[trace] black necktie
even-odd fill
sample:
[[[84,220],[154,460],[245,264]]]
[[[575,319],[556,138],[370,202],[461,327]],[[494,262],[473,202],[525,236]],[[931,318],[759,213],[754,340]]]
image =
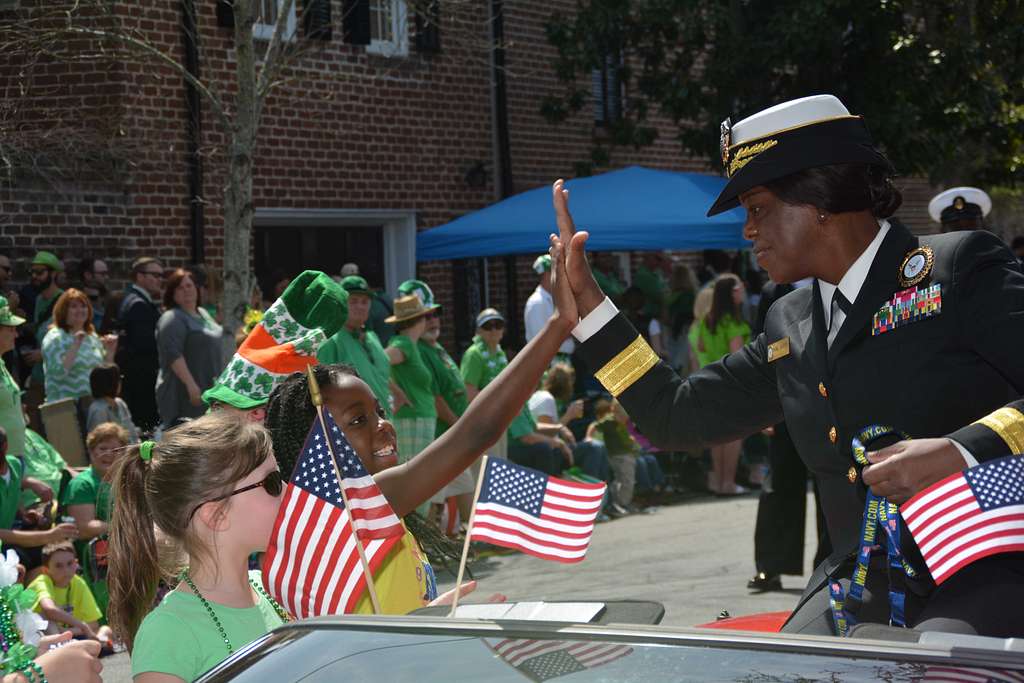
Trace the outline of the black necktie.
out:
[[[844,318],[849,315],[852,306],[848,299],[844,296],[838,288],[836,288],[832,298],[832,306],[830,310],[830,318],[828,332],[828,336],[831,337],[833,329],[838,329],[835,325],[835,308],[837,307],[844,312]]]

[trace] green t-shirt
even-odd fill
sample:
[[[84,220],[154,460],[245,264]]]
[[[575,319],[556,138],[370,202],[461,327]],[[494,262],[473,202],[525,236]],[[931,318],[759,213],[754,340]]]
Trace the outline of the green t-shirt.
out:
[[[5,431],[7,435],[7,454],[17,456],[24,455],[26,429],[22,407],[21,396],[22,392],[15,381],[6,368],[6,364],[0,361],[0,425]]]
[[[519,442],[520,438],[536,431],[537,424],[528,406],[526,404],[513,420],[506,433],[511,441]]]
[[[41,348],[49,326],[52,322],[52,310],[51,306],[64,290],[58,289],[52,298],[47,299],[41,293],[37,295],[34,307],[32,327],[35,333],[35,339]],[[39,362],[31,368],[31,377],[34,383],[44,383],[44,362]]]
[[[111,508],[112,496],[110,483],[103,480],[92,466],[73,478],[69,484],[64,497],[64,504],[68,506],[90,504],[95,505],[95,519],[102,521],[109,522],[111,515]]]
[[[389,346],[400,350],[404,356],[404,362],[391,366],[391,375],[396,384],[402,389],[409,401],[396,412],[396,418],[419,418],[423,417],[436,419],[437,414],[434,399],[436,391],[433,375],[423,359],[417,344],[403,334],[395,334],[389,342]]]
[[[59,490],[63,472],[67,468],[67,464],[55,448],[46,441],[42,436],[30,429],[25,429],[25,476],[34,478],[48,485],[56,494]],[[22,490],[21,500],[24,507],[36,503],[39,499],[33,490]]]
[[[698,357],[701,367],[720,359],[730,352],[730,341],[737,337],[741,337],[743,345],[750,341],[750,326],[745,322],[736,320],[733,316],[729,315],[722,318],[718,323],[713,333],[709,328],[706,319],[701,320],[696,334]]]
[[[595,424],[596,432],[605,446],[610,456],[626,455],[640,451],[639,445],[629,433],[625,424],[619,422],[613,415],[609,414],[599,420]]]
[[[55,586],[50,576],[44,573],[38,576],[29,584],[28,589],[36,592],[37,597],[33,607],[34,611],[41,613],[41,602],[45,597],[53,600],[57,607],[72,614],[76,618],[87,623],[99,621],[103,615],[88,585],[81,576],[75,575],[68,586],[61,588]]]
[[[507,356],[500,346],[492,352],[480,337],[475,336],[472,344],[463,355],[461,363],[461,373],[465,384],[473,385],[479,390],[485,388],[508,364]]]
[[[458,416],[462,415],[468,407],[468,398],[464,383],[459,369],[450,356],[440,344],[432,344],[421,340],[418,342],[422,358],[432,373],[437,391],[445,401],[450,409]],[[439,419],[437,423],[436,437],[442,434],[451,426]]]
[[[133,677],[145,672],[157,672],[178,676],[189,683],[228,657],[227,648],[211,616],[198,597],[190,593],[175,590],[170,592],[158,606],[145,617],[135,637],[131,660]],[[246,608],[233,608],[209,602],[222,626],[235,652],[284,623],[271,604],[261,594],[258,605]],[[259,571],[253,571],[248,574],[259,585],[261,580]]]
[[[0,479],[0,529],[12,529],[20,504],[21,498],[22,471],[23,467],[22,462],[16,457],[9,455],[5,457],[7,462],[7,472]]]
[[[64,495],[63,505],[95,505],[95,519],[106,522],[110,522],[112,510],[112,491],[110,483],[103,480],[91,466],[71,480]],[[81,564],[96,598],[102,609],[107,609],[109,598],[109,590],[105,579],[97,579],[92,575],[88,541],[75,541],[75,546]]]
[[[392,401],[389,384],[391,370],[389,360],[375,332],[368,330],[360,337],[347,328],[343,328],[328,340],[317,350],[317,358],[322,364],[347,363],[353,366],[361,377],[370,387],[389,419],[393,416]]]

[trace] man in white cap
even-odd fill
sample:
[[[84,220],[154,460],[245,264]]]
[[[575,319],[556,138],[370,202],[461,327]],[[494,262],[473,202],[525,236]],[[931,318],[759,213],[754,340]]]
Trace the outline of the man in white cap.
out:
[[[524,308],[525,338],[527,343],[541,331],[555,310],[553,298],[550,293],[551,285],[551,257],[547,254],[537,257],[533,264],[533,271],[539,275],[539,284],[527,300]],[[555,362],[567,362],[575,347],[574,341],[570,337],[562,345],[559,350],[559,356],[556,356]]]
[[[743,229],[759,262],[774,282],[791,283],[810,276],[814,282],[779,299],[767,312],[763,332],[745,346],[683,380],[655,354],[628,321],[602,293],[589,271],[584,252],[585,234],[575,235],[560,182],[554,185],[561,242],[571,244],[565,263],[582,320],[573,334],[581,344],[581,357],[655,445],[667,450],[691,450],[744,437],[784,420],[801,459],[816,478],[834,553],[817,568],[783,631],[846,635],[849,624],[865,622],[1002,637],[1024,634],[1024,611],[1008,606],[1024,604],[1024,553],[1004,552],[961,566],[937,586],[906,529],[892,528],[898,542],[866,537],[861,526],[882,498],[899,505],[929,486],[976,464],[1024,451],[1024,367],[1018,354],[1024,334],[1024,276],[1006,245],[986,230],[917,237],[891,218],[903,199],[892,183],[894,168],[875,146],[864,123],[833,96],[819,95],[777,105],[721,130],[722,162],[730,179],[708,213],[715,214],[742,204],[748,215]]]
[[[931,199],[928,208],[930,217],[941,224],[943,232],[950,232],[960,230],[970,230],[985,229],[984,217],[988,215],[992,207],[992,203],[989,195],[979,188],[963,186],[949,189],[941,192]]]

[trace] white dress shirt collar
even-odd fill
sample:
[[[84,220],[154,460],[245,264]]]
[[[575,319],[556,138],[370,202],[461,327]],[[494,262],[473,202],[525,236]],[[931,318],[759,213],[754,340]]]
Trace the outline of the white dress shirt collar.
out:
[[[867,277],[875,257],[890,227],[888,220],[883,219],[879,221],[879,231],[861,255],[856,259],[843,276],[837,286],[819,279],[818,282],[824,315],[825,326],[828,330],[832,312],[832,297],[837,288],[852,305],[855,301]]]

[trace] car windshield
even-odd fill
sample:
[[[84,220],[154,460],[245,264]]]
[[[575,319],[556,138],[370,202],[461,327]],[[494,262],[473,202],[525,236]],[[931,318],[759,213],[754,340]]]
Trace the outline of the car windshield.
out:
[[[213,680],[256,681],[301,681],[310,683],[346,680],[384,680],[397,683],[421,683],[425,680],[510,682],[528,680],[657,682],[664,681],[908,681],[953,680],[1024,681],[1024,673],[972,668],[952,660],[938,663],[894,661],[877,656],[844,656],[840,654],[817,654],[783,649],[776,652],[752,645],[749,649],[730,644],[677,645],[623,640],[566,639],[473,637],[456,634],[328,629],[276,631],[239,662],[245,666],[223,667]]]

